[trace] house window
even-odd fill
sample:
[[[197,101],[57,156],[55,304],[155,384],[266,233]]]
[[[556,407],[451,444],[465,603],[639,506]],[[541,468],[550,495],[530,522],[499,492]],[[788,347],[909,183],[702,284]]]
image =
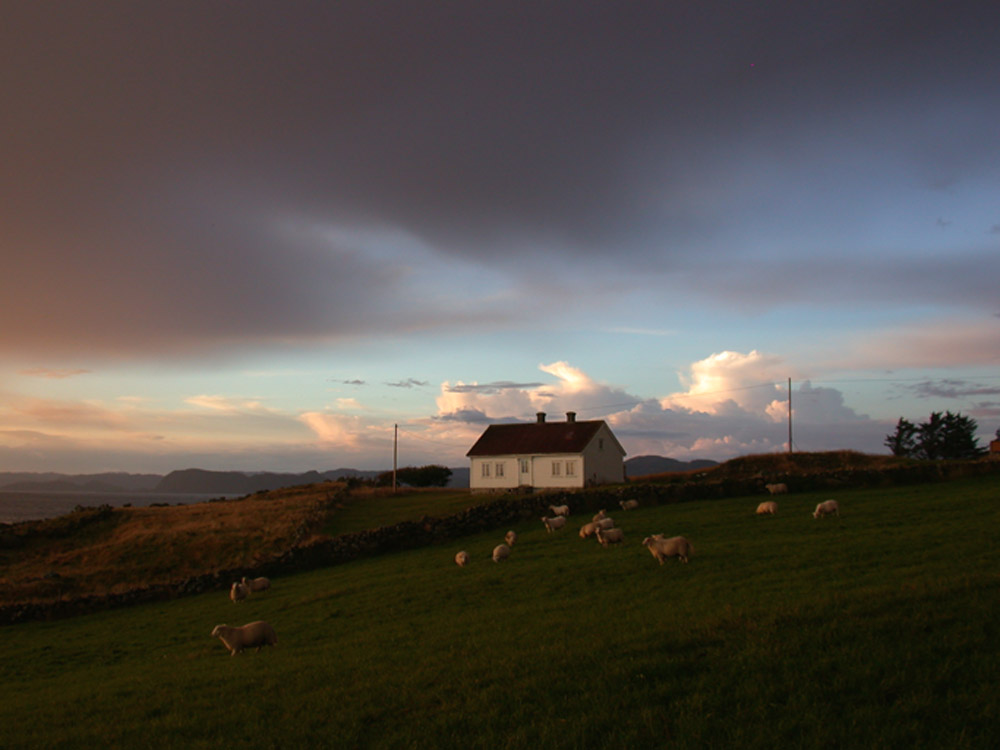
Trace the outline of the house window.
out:
[[[523,458],[519,460],[519,466],[521,474],[525,474],[529,473],[530,468],[528,459]]]
[[[575,461],[566,461],[566,476],[575,476]]]
[[[490,478],[490,464],[485,462],[481,466],[481,476],[484,478]]]
[[[504,476],[504,464],[497,462],[495,470],[495,476],[499,478]]]
[[[560,476],[561,472],[561,463],[558,461],[552,461],[552,476]]]
[[[604,442],[603,438],[599,438],[598,443],[599,450],[603,450],[604,448]]]

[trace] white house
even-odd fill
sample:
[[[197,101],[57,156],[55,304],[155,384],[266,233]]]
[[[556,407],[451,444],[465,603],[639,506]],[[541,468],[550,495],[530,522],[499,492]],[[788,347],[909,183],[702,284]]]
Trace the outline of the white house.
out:
[[[604,420],[577,421],[575,412],[567,412],[567,422],[546,422],[544,413],[539,412],[535,423],[491,424],[467,453],[471,461],[470,474],[470,489],[474,492],[511,490],[519,487],[564,489],[623,482],[625,478],[624,459],[626,453]]]

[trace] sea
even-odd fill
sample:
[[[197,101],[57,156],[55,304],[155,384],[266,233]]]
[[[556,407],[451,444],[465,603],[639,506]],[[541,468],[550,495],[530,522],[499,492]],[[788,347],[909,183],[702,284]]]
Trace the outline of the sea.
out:
[[[15,523],[57,517],[73,511],[77,505],[94,507],[102,505],[142,507],[165,503],[169,505],[182,505],[198,503],[221,497],[238,497],[242,495],[179,493],[129,492],[104,493],[96,492],[58,492],[0,491],[0,523]]]

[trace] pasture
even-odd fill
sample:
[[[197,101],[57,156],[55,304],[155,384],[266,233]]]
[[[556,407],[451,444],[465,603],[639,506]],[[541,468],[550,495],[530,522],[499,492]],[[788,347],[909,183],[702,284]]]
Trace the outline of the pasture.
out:
[[[5,655],[0,664],[0,747],[278,748],[298,746],[360,748],[844,748],[990,748],[1000,745],[1000,649],[996,648],[1000,607],[1000,480],[982,477],[937,484],[780,497],[777,517],[754,516],[759,496],[667,505],[626,512],[607,508],[625,534],[625,545],[605,549],[575,532],[590,517],[572,516],[566,530],[548,535],[537,520],[513,527],[520,536],[507,563],[493,564],[488,556],[507,528],[448,543],[276,579],[272,590],[233,605],[224,591],[56,621],[4,627]],[[232,657],[209,633],[219,623],[240,624],[258,619],[271,621],[280,638],[276,647]],[[640,541],[651,533],[684,534],[696,547],[691,563],[658,565]],[[843,517],[814,520],[810,515],[817,501],[837,498]],[[472,562],[462,570],[451,560],[458,549],[468,549]]]

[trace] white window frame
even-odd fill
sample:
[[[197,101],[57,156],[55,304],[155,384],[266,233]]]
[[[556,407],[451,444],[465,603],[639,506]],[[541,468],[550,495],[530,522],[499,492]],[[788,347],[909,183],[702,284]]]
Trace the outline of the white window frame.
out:
[[[527,474],[530,470],[530,461],[526,458],[520,458],[519,461],[519,469],[522,474]]]
[[[504,476],[504,463],[500,462],[497,462],[495,468],[495,477],[500,478]]]
[[[576,475],[576,462],[572,460],[567,460],[566,463],[566,473],[565,471],[567,477],[572,477]]]
[[[481,465],[481,478],[490,478],[491,475],[490,470],[490,466],[489,462],[484,461]]]
[[[561,461],[552,461],[552,467],[551,471],[553,477],[561,476]]]

